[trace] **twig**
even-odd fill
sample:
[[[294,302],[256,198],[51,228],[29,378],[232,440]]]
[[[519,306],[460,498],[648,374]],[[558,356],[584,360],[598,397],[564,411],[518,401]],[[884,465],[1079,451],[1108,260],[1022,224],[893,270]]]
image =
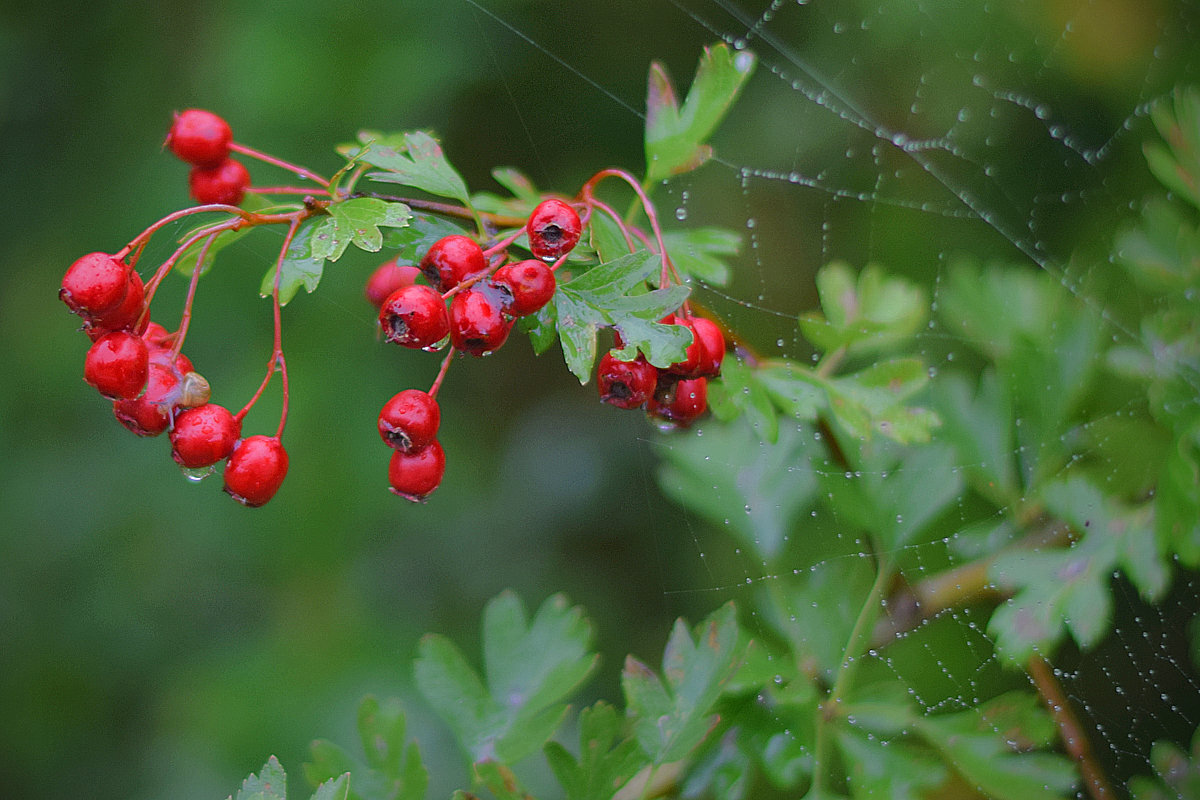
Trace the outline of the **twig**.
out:
[[[1095,800],[1104,800],[1117,797],[1091,750],[1090,744],[1048,662],[1039,655],[1035,655],[1030,659],[1028,671],[1043,701],[1056,723],[1066,751],[1078,764],[1089,796]]]

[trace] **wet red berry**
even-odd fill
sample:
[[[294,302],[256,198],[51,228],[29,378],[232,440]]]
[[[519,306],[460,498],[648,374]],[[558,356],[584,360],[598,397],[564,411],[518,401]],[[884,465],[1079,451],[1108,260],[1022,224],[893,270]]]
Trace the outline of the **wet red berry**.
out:
[[[475,240],[467,236],[455,234],[444,237],[433,244],[421,260],[420,269],[430,283],[441,292],[447,292],[468,277],[486,270],[487,263],[480,246]]]
[[[401,451],[419,450],[427,446],[435,439],[440,423],[440,409],[435,399],[426,392],[415,389],[406,389],[396,394],[385,403],[378,417],[378,429],[381,437],[388,446]]]
[[[387,297],[397,290],[414,283],[416,278],[421,274],[417,267],[410,265],[400,265],[393,259],[379,266],[368,279],[365,289],[365,293],[368,300],[375,308],[380,308]]]
[[[450,325],[445,303],[437,290],[422,284],[413,284],[398,289],[386,298],[381,307],[378,319],[386,340],[409,348],[436,349],[443,345],[450,331]]]
[[[547,304],[556,292],[556,281],[554,272],[543,262],[530,259],[503,266],[492,276],[492,283],[510,295],[511,299],[506,312],[515,317],[520,317],[535,313]]]
[[[697,376],[710,377],[719,377],[721,365],[726,351],[726,345],[724,337],[718,325],[707,318],[697,316],[691,318],[693,333],[697,341],[701,344],[704,355],[697,368]]]
[[[141,336],[150,320],[142,315],[145,309],[144,296],[144,285],[140,276],[136,271],[130,270],[124,298],[115,308],[100,314],[89,317],[85,325],[86,332],[94,341],[109,332],[120,330],[129,330]]]
[[[504,294],[497,289],[477,285],[456,295],[451,300],[449,311],[451,344],[457,349],[475,356],[486,355],[500,348],[505,342],[512,327],[512,321],[505,313]]]
[[[189,163],[201,166],[214,166],[227,159],[232,138],[231,129],[224,119],[214,113],[200,109],[188,109],[176,114],[165,143],[178,158]]]
[[[168,429],[180,399],[180,378],[177,372],[165,364],[152,361],[149,366],[145,391],[135,398],[116,400],[113,405],[114,415],[125,427],[137,435],[149,437],[159,435]]]
[[[126,331],[116,331],[105,335],[96,341],[89,350],[85,359],[84,374],[86,382],[95,387],[102,395],[114,399],[126,399],[136,397],[142,390],[147,382],[149,363],[148,350],[143,340],[138,336]]]
[[[109,254],[96,252],[82,256],[71,265],[64,275],[59,296],[74,313],[89,317],[116,309],[125,298],[129,283],[130,267],[122,261]]]
[[[695,333],[694,318],[673,315],[662,321],[665,323],[683,326],[692,334],[692,342],[687,346],[685,360],[671,364],[668,369],[670,373],[686,378],[692,378],[697,377],[701,374],[700,370],[708,363],[708,357],[702,339]]]
[[[240,204],[251,181],[249,173],[245,166],[233,159],[228,158],[214,166],[194,166],[189,174],[189,185],[192,196],[198,203],[236,205]]]
[[[286,476],[288,468],[288,455],[280,440],[275,436],[254,435],[246,438],[237,443],[229,457],[224,473],[224,491],[238,502],[250,507],[258,507],[269,501],[277,492]]]
[[[660,381],[659,388],[647,403],[647,415],[672,423],[676,427],[688,427],[707,411],[707,379],[703,377],[691,379],[680,379],[672,381]]]
[[[531,214],[527,221],[526,228],[530,249],[535,257],[548,261],[552,261],[571,251],[579,240],[581,233],[581,221],[576,211],[567,203],[554,197],[540,203]]]
[[[601,400],[622,409],[632,409],[642,407],[653,395],[658,381],[658,369],[647,362],[640,354],[632,361],[620,361],[607,352],[600,360],[597,376],[597,383]]]
[[[445,471],[445,456],[439,441],[435,440],[422,449],[405,452],[398,450],[393,452],[389,465],[389,484],[392,492],[413,502],[422,502],[439,486]]]
[[[225,408],[217,404],[209,403],[180,412],[170,433],[173,459],[183,467],[193,469],[208,467],[228,457],[240,435],[241,423]]]

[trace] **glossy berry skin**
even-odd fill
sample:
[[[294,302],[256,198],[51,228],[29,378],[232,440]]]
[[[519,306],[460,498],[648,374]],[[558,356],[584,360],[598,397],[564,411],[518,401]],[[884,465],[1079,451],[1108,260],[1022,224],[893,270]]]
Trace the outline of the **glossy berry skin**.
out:
[[[567,203],[556,198],[550,198],[540,203],[531,214],[526,223],[526,230],[530,249],[534,256],[545,261],[553,261],[572,250],[579,240],[582,228],[578,213]]]
[[[707,409],[707,378],[700,377],[692,379],[680,379],[676,381],[660,381],[660,387],[647,403],[647,415],[672,423],[673,427],[688,427],[703,415]]]
[[[89,350],[85,359],[84,374],[86,382],[93,386],[103,395],[112,399],[126,399],[136,397],[146,385],[149,366],[149,354],[145,342],[137,335],[124,331],[116,331],[99,338]]]
[[[417,267],[410,265],[400,265],[394,260],[390,260],[379,266],[368,279],[365,289],[366,298],[376,309],[380,308],[387,297],[397,290],[406,286],[412,285],[421,273]]]
[[[407,452],[398,450],[393,453],[389,465],[389,478],[390,490],[395,494],[413,502],[423,502],[439,486],[445,471],[445,455],[439,441],[435,440],[424,448]]]
[[[64,274],[59,296],[72,312],[87,317],[99,315],[117,308],[125,298],[131,270],[127,264],[109,254],[96,252],[82,256],[73,263]]]
[[[497,270],[492,277],[492,283],[511,296],[511,300],[506,310],[511,316],[520,317],[536,313],[550,301],[556,291],[556,279],[553,271],[543,262],[530,259],[506,265]]]
[[[488,266],[481,247],[474,239],[464,235],[453,234],[442,238],[432,245],[421,260],[420,269],[430,283],[441,292],[447,292],[468,277],[486,270]]]
[[[203,167],[217,166],[228,157],[232,134],[230,127],[224,119],[214,113],[200,109],[188,109],[176,114],[165,143],[177,157],[186,162]]]
[[[140,276],[136,271],[130,270],[123,300],[114,308],[106,312],[85,318],[85,332],[94,341],[109,332],[120,330],[129,330],[141,336],[149,322],[148,316],[142,316],[145,309],[144,296],[144,285]]]
[[[641,407],[653,396],[658,380],[658,369],[646,361],[640,354],[632,361],[620,361],[609,353],[605,353],[600,362],[597,374],[597,383],[601,401],[623,409],[633,409]]]
[[[285,478],[288,470],[288,455],[280,440],[275,436],[254,435],[246,438],[237,443],[229,457],[224,473],[224,491],[241,504],[250,507],[261,507],[276,494]]]
[[[667,371],[673,374],[686,378],[693,378],[701,376],[701,371],[708,363],[708,356],[704,348],[704,344],[700,337],[696,334],[694,318],[672,315],[663,321],[669,324],[675,324],[687,328],[692,335],[692,342],[687,346],[685,360],[671,364]]]
[[[501,347],[505,342],[512,327],[512,321],[505,313],[505,296],[497,289],[477,285],[455,295],[451,301],[449,311],[451,344],[457,349],[475,356],[487,355]]]
[[[704,354],[697,367],[697,376],[708,377],[716,377],[720,375],[720,369],[726,350],[726,345],[724,337],[718,325],[707,318],[697,316],[691,318],[693,334],[700,343]]]
[[[113,406],[114,416],[128,429],[139,436],[148,437],[160,435],[168,429],[181,397],[180,378],[177,372],[164,363],[152,361],[149,366],[145,391],[135,398],[115,400]]]
[[[384,404],[378,418],[378,430],[383,441],[390,447],[405,452],[422,449],[434,441],[440,424],[440,409],[435,399],[426,392],[415,389],[406,389],[396,394]]]
[[[212,167],[194,166],[189,174],[189,185],[192,197],[200,204],[212,204],[216,203],[236,206],[240,204],[251,181],[250,174],[244,165],[233,159],[226,159]]]
[[[400,288],[389,295],[381,306],[378,319],[386,340],[409,348],[436,349],[443,344],[450,332],[450,325],[445,304],[441,296],[434,288],[421,284],[414,284]]]
[[[225,408],[217,404],[209,403],[180,412],[170,433],[173,459],[182,467],[196,469],[208,467],[228,457],[240,436],[241,423]]]

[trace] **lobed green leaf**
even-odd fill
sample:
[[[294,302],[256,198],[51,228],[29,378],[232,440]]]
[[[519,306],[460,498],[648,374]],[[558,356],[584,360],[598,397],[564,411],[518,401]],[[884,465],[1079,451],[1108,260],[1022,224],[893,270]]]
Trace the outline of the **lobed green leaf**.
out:
[[[383,247],[383,235],[379,227],[406,227],[412,214],[404,203],[385,201],[377,198],[363,197],[330,204],[328,208],[328,215],[319,222],[314,232],[313,256],[332,261],[338,260],[350,244],[368,252],[377,252]]]
[[[324,218],[310,218],[299,226],[289,245],[279,271],[279,298],[281,305],[286,305],[302,287],[310,294],[319,285],[323,272],[325,257],[314,254],[316,243],[316,232]],[[272,266],[265,275],[260,285],[260,294],[264,297],[271,296],[276,278],[276,267]]]
[[[367,173],[367,177],[376,181],[399,184],[412,187],[436,196],[456,199],[469,206],[470,197],[464,180],[446,159],[438,142],[429,134],[420,130],[387,136],[369,132],[359,133],[360,147],[350,146],[342,149],[343,154],[376,167],[381,171]]]

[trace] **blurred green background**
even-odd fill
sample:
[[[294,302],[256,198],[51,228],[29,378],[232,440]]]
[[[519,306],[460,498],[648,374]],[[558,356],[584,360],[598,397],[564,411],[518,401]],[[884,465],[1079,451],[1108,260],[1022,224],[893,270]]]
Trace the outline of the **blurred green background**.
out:
[[[286,308],[284,339],[291,369],[290,474],[277,499],[260,510],[244,510],[219,492],[218,478],[193,486],[172,465],[165,439],[141,440],[125,432],[80,376],[87,343],[55,295],[64,268],[85,251],[117,249],[153,220],[187,203],[186,168],[160,147],[173,110],[198,105],[226,116],[240,141],[329,174],[339,165],[332,147],[362,128],[432,128],[473,189],[492,189],[490,167],[516,165],[541,186],[569,192],[605,165],[641,170],[641,112],[648,63],[660,58],[684,85],[711,33],[687,9],[730,33],[745,33],[737,7],[636,0],[600,3],[416,1],[356,4],[300,1],[276,5],[244,1],[167,7],[153,2],[0,7],[0,172],[10,197],[0,224],[0,594],[0,784],[11,797],[223,797],[273,752],[295,776],[315,736],[351,742],[354,705],[364,692],[408,697],[438,797],[457,785],[460,765],[410,692],[410,663],[417,637],[428,629],[448,633],[472,655],[482,603],[506,586],[533,605],[558,590],[590,610],[607,660],[594,692],[615,698],[620,657],[628,651],[654,661],[674,616],[701,616],[721,600],[713,574],[743,570],[732,546],[662,499],[654,484],[654,436],[641,418],[604,408],[564,370],[556,350],[537,360],[519,338],[493,358],[455,365],[442,393],[447,480],[426,506],[412,507],[386,492],[387,455],[373,428],[378,407],[396,390],[429,385],[439,359],[380,345],[360,286],[377,259],[350,255],[327,270],[321,289]],[[1197,73],[1184,21],[1196,22],[1192,4],[1159,4],[1143,24],[1143,3],[1109,0],[1084,25],[1086,36],[1062,37],[1070,5],[1028,3],[998,15],[956,3],[961,20],[849,2],[769,26],[769,62],[792,70],[782,51],[817,66],[887,126],[944,130],[938,103],[957,110],[962,98],[930,96],[928,110],[908,111],[918,85],[946,62],[962,72],[961,48],[984,47],[983,73],[1030,96],[1051,96],[1070,131],[1097,147],[1143,101]],[[755,339],[799,350],[789,315],[811,306],[811,271],[828,258],[876,259],[931,277],[950,246],[1013,258],[1019,254],[998,226],[832,198],[716,165],[660,194],[698,223],[758,228],[729,295],[706,300]],[[831,186],[948,201],[921,170],[879,184],[887,160],[848,151],[874,138],[812,103],[764,65],[717,143],[728,162],[827,177]],[[214,400],[238,408],[258,384],[270,349],[270,307],[254,291],[282,236],[272,230],[243,239],[202,283],[186,351],[214,385]],[[1141,195],[1139,139],[1117,140],[1101,171],[1073,166],[1041,181],[1104,185],[1114,197],[1083,216],[1036,210],[1032,197],[1001,191],[986,207],[1045,253],[1064,253],[1088,231],[1107,225],[1127,183]],[[1042,129],[1027,139],[1028,115],[986,123],[1005,188],[1025,186],[1062,146]],[[184,283],[174,278],[156,301],[154,316],[173,327]],[[247,432],[273,431],[278,395],[272,392],[247,421]],[[876,21],[847,44],[834,22]],[[280,173],[252,165],[256,181],[278,182]],[[1184,26],[1178,32],[1153,27],[1162,18]]]

